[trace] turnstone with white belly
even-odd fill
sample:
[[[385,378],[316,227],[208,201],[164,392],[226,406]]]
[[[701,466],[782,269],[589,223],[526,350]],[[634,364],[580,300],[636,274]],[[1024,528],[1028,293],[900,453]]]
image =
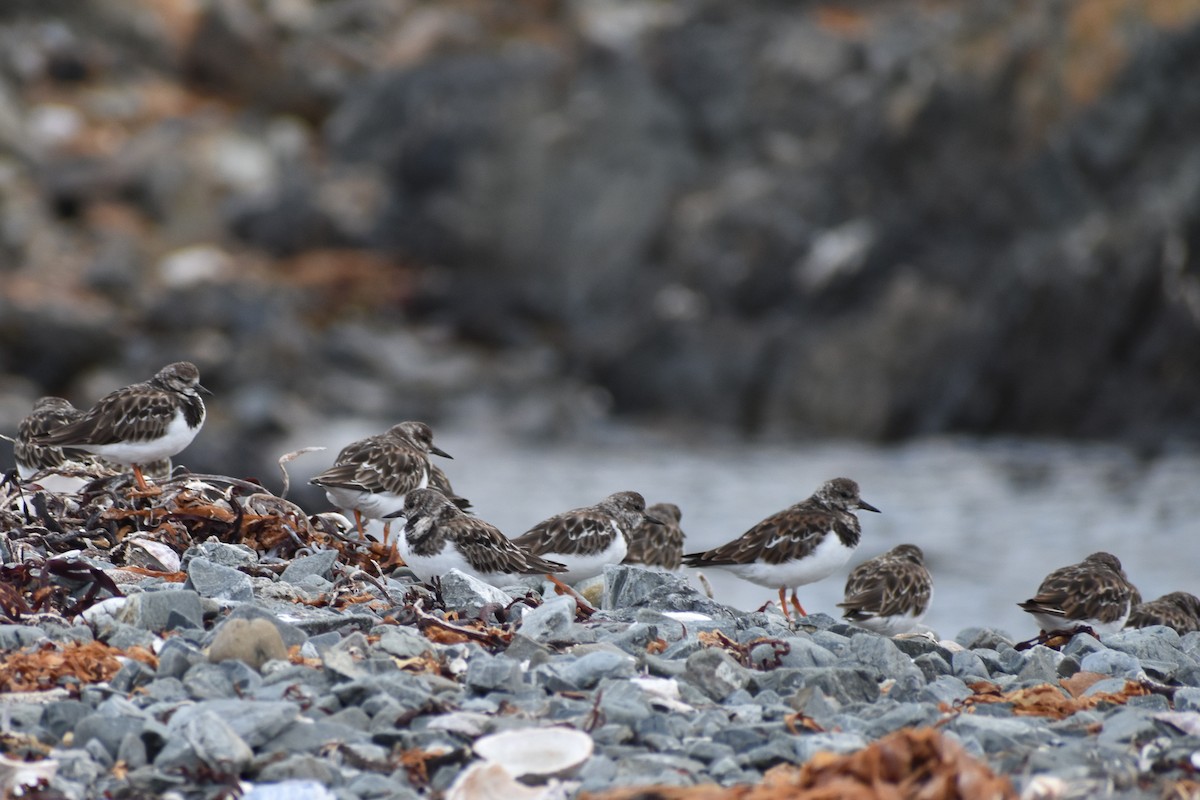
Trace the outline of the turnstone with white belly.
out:
[[[420,488],[409,491],[405,497],[403,510],[390,514],[388,518],[403,517],[404,533],[397,535],[397,547],[404,562],[423,583],[455,569],[498,587],[513,585],[526,576],[563,572],[565,566],[533,555],[509,539],[493,525],[479,518],[465,514],[452,500],[434,488]]]
[[[379,519],[403,507],[407,492],[429,486],[431,469],[429,454],[434,454],[448,458],[452,457],[434,445],[432,430],[423,422],[407,421],[395,425],[384,433],[353,442],[340,451],[333,466],[311,479],[310,483],[325,488],[328,500],[340,509],[352,509],[360,537],[364,537],[362,518]],[[390,524],[385,523],[383,540],[386,545]]]
[[[622,563],[641,565],[672,571],[679,569],[681,564],[683,543],[685,536],[680,526],[681,510],[677,505],[670,503],[657,503],[647,508],[647,513],[660,522],[644,522],[628,535],[628,551]]]
[[[923,551],[914,544],[901,544],[886,553],[863,562],[852,570],[845,585],[844,600],[837,605],[845,610],[843,617],[849,622],[884,635],[893,636],[913,630],[924,617],[929,608],[933,592],[932,579],[924,563]]]
[[[845,563],[858,545],[861,537],[861,525],[854,511],[859,509],[878,512],[877,508],[862,500],[858,484],[849,478],[835,478],[825,483],[809,498],[763,520],[734,540],[711,550],[685,555],[682,562],[689,567],[721,567],[739,577],[762,586],[778,589],[780,604],[785,616],[790,618],[784,592],[791,588],[791,601],[799,615],[808,616],[796,596],[796,588],[825,578]]]
[[[206,410],[199,393],[208,391],[199,382],[199,370],[191,362],[175,362],[164,367],[149,381],[133,384],[108,394],[77,419],[31,440],[33,445],[79,449],[99,456],[107,461],[131,466],[139,488],[144,491],[148,488],[141,467],[177,454],[189,445],[205,422]]]
[[[1033,616],[1043,632],[1067,632],[1086,627],[1097,633],[1110,633],[1120,630],[1129,617],[1136,590],[1128,580],[1117,557],[1107,552],[1095,552],[1081,562],[1058,569],[1046,576],[1034,597],[1018,604],[1024,610]]]
[[[567,511],[544,520],[513,541],[533,554],[566,565],[566,571],[556,576],[567,583],[574,584],[602,573],[605,565],[621,563],[628,551],[627,538],[636,527],[644,522],[659,523],[657,519],[647,513],[643,495],[632,491],[622,491],[610,495],[595,505]]]

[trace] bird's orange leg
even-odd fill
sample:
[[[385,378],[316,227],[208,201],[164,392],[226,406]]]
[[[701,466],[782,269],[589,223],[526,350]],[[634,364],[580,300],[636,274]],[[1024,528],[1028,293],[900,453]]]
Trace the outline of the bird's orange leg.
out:
[[[130,490],[130,497],[149,497],[158,495],[162,493],[161,487],[148,485],[146,481],[139,465],[133,463],[132,468],[137,488]]]
[[[386,546],[388,542],[390,527],[390,520],[384,520],[383,539],[383,544]]]
[[[786,597],[786,589],[783,587],[779,587],[779,605],[786,619],[790,621],[790,617]]]
[[[550,573],[546,573],[545,577],[555,586],[559,594],[567,594],[573,597],[580,608],[588,615],[595,613],[596,609],[589,604],[575,589],[567,585]]]
[[[362,516],[360,510],[354,509],[353,511],[357,530],[360,540],[365,540],[366,538],[362,523]]]
[[[798,612],[800,616],[804,617],[809,616],[800,603],[795,589],[792,589],[792,602],[795,608]]]

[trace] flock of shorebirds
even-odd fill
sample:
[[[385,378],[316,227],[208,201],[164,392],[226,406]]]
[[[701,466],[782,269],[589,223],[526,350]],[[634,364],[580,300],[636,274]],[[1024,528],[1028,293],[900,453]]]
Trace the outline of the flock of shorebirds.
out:
[[[410,420],[342,448],[331,467],[311,479],[335,506],[352,512],[359,536],[365,536],[363,519],[383,520],[386,546],[393,519],[400,523],[393,545],[396,555],[425,583],[456,569],[495,586],[511,586],[533,577],[546,577],[563,590],[602,573],[606,564],[633,563],[670,571],[688,567],[719,567],[755,584],[777,590],[781,612],[790,619],[789,602],[799,616],[806,615],[795,589],[827,577],[847,563],[861,541],[860,510],[879,511],[861,498],[858,484],[847,478],[829,479],[808,498],[761,521],[734,540],[707,551],[684,554],[680,508],[668,502],[647,507],[641,493],[620,491],[589,507],[570,510],[546,519],[513,540],[470,511],[470,502],[454,493],[446,474],[430,460],[432,455],[451,457],[435,445],[430,427]],[[20,480],[48,488],[51,478],[66,471],[132,468],[137,493],[154,494],[155,488],[145,478],[170,475],[170,459],[190,444],[206,420],[198,369],[187,361],[164,366],[152,379],[113,391],[84,412],[61,398],[41,398],[19,426],[13,449]],[[1166,625],[1182,633],[1200,629],[1200,599],[1179,591],[1144,604],[1114,555],[1100,552],[1048,574],[1033,597],[1019,604],[1047,634],[1088,629],[1098,634],[1130,627]],[[919,546],[902,544],[857,566],[849,574],[840,608],[848,622],[889,636],[918,630],[933,596],[933,583]]]

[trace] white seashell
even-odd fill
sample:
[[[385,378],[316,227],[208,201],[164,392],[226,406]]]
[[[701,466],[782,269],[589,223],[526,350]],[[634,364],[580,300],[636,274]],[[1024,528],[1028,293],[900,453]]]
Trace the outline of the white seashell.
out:
[[[30,762],[10,758],[4,755],[0,755],[0,786],[5,797],[18,796],[16,791],[22,787],[36,787],[42,780],[48,785],[58,770],[58,762],[52,759]]]
[[[530,787],[517,781],[500,763],[486,762],[475,762],[460,773],[446,793],[446,800],[564,800],[567,796],[567,787],[555,781],[543,786]]]
[[[569,728],[549,727],[505,731],[480,738],[473,745],[474,752],[486,761],[502,764],[508,773],[517,778],[528,775],[547,776],[555,775],[562,776],[589,759],[595,747],[589,734]]]
[[[171,548],[164,543],[141,537],[132,537],[126,540],[128,544],[127,562],[132,565],[156,571],[174,573],[179,571],[181,562],[179,555]]]
[[[672,678],[661,678],[649,676],[636,676],[630,680],[642,689],[650,698],[651,705],[657,708],[675,711],[694,711],[693,707],[682,701],[677,681]]]

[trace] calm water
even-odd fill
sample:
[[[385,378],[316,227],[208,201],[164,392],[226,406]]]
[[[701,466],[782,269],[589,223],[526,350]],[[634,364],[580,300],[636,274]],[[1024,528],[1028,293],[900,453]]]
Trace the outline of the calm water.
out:
[[[880,508],[883,514],[860,513],[865,536],[849,565],[823,581],[801,589],[800,596],[807,610],[836,613],[846,575],[855,564],[905,541],[922,546],[935,582],[935,598],[926,622],[945,637],[973,625],[995,626],[1023,639],[1037,633],[1034,623],[1014,604],[1032,595],[1045,573],[1103,548],[1119,555],[1131,579],[1148,599],[1180,588],[1200,594],[1200,490],[1200,453],[1176,453],[1145,460],[1114,446],[934,439],[887,447],[839,443],[800,444],[784,447],[732,443],[697,444],[626,432],[602,443],[534,445],[510,442],[472,432],[438,429],[436,442],[456,458],[443,464],[457,491],[473,501],[476,513],[514,537],[551,514],[591,503],[616,490],[640,490],[650,503],[668,501],[681,506],[688,551],[714,546],[737,536],[763,517],[807,497],[823,480],[843,474],[860,482],[864,499]],[[741,608],[759,608],[774,593],[713,569],[707,573],[719,600]],[[303,459],[316,472],[328,457],[318,454]],[[347,439],[325,443],[336,451]]]

